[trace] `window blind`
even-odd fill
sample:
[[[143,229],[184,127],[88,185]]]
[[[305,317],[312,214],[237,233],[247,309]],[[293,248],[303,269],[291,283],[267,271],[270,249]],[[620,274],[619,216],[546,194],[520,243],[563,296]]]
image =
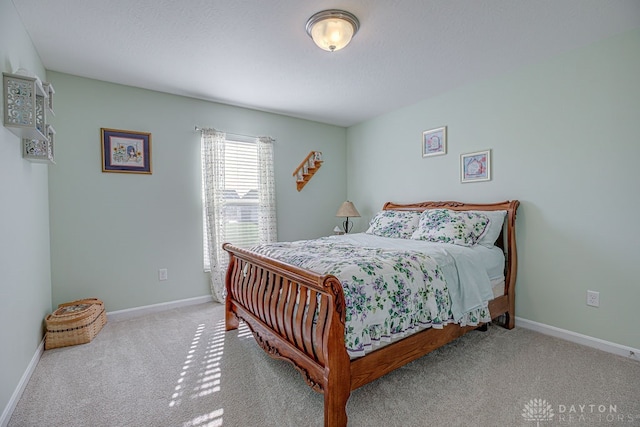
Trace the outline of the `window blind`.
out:
[[[226,139],[224,151],[224,170],[222,198],[220,202],[224,205],[221,221],[222,225],[221,236],[222,240],[220,244],[227,242],[242,247],[248,247],[260,243],[258,218],[259,196],[259,167],[257,146],[255,142]],[[206,271],[210,271],[209,250],[206,237],[203,242],[204,258],[204,267]],[[206,236],[207,225],[208,220],[203,208],[203,236]],[[204,207],[204,175],[203,177],[203,205]]]
[[[243,247],[259,244],[258,220],[259,184],[259,177],[257,153],[257,144],[244,142],[227,140],[225,147],[225,156],[224,215],[225,233],[226,241]]]

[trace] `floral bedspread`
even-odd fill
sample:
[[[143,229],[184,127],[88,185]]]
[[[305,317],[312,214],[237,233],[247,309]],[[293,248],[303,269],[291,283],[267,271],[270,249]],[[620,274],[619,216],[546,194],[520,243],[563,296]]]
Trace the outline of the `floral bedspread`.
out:
[[[446,281],[442,271],[433,258],[421,252],[408,250],[397,250],[358,246],[328,238],[312,240],[266,244],[253,247],[253,251],[317,273],[334,275],[341,281],[347,305],[345,336],[345,342],[350,357],[362,356],[380,342],[403,336],[420,329],[431,327],[440,328],[453,321],[450,296]],[[472,325],[492,320],[486,306],[466,313],[458,323]]]

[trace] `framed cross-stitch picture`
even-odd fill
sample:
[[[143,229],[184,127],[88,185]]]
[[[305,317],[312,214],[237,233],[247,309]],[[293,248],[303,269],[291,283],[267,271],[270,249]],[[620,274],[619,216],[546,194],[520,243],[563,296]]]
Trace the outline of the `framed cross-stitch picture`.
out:
[[[102,172],[151,174],[151,133],[112,129],[101,128],[102,166]]]
[[[491,179],[491,150],[485,150],[476,152],[463,154],[461,156],[461,183],[483,181],[487,181]]]
[[[446,154],[447,150],[447,129],[446,126],[444,127],[437,128],[422,132],[422,157],[441,155]]]

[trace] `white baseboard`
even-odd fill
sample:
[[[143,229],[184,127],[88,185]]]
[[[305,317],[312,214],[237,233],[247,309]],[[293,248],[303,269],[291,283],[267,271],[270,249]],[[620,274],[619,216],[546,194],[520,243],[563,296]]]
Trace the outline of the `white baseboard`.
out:
[[[18,402],[24,391],[44,351],[44,338],[38,347],[27,368],[23,374],[14,392],[0,417],[0,427],[6,427],[16,407]]]
[[[637,349],[607,341],[559,328],[526,319],[520,318],[516,316],[515,321],[516,326],[536,331],[546,335],[552,336],[576,343],[635,360],[640,362],[640,349]]]
[[[108,321],[119,321],[133,318],[148,314],[155,313],[172,309],[182,307],[204,303],[211,302],[213,301],[213,297],[209,294],[208,296],[204,296],[156,304],[109,312],[107,312],[107,317]]]

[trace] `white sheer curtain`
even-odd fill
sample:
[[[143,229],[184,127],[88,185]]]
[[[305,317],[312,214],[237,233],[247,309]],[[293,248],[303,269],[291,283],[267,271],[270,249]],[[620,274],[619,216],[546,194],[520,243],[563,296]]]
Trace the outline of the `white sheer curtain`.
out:
[[[202,129],[201,149],[202,153],[205,238],[210,270],[210,285],[212,294],[215,300],[223,303],[225,295],[225,276],[228,263],[228,254],[222,248],[223,243],[228,242],[226,234],[226,226],[229,220],[225,217],[226,211],[225,206],[226,202],[224,196],[226,188],[225,175],[225,148],[226,134],[212,129]],[[273,148],[273,139],[266,137],[259,137],[254,140],[257,148],[258,180],[258,239],[255,244],[272,242],[277,240],[277,234]]]
[[[221,246],[225,239],[224,214],[225,201],[223,195],[223,191],[225,187],[224,158],[225,151],[224,146],[226,135],[213,129],[202,129],[201,149],[202,154],[205,232],[205,239],[207,244],[210,272],[210,287],[214,299],[220,302],[224,302],[224,275],[226,263],[225,252]]]
[[[259,195],[258,224],[260,243],[268,243],[277,241],[277,231],[276,208],[273,146],[273,139],[266,137],[260,137],[256,139],[259,174]]]

